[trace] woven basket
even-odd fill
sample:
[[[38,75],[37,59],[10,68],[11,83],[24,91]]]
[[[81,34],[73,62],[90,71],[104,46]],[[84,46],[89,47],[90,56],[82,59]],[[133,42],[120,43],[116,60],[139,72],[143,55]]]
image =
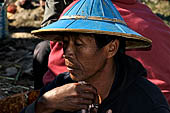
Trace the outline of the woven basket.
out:
[[[0,113],[17,113],[21,112],[22,109],[30,104],[38,97],[39,93],[39,91],[30,91],[28,92],[20,93],[10,96],[7,97],[0,100]]]

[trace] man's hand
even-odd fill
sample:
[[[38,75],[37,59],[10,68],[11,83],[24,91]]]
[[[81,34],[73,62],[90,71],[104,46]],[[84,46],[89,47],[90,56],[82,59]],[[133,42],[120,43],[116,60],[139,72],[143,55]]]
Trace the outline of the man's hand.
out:
[[[92,85],[88,84],[75,83],[71,83],[53,89],[45,93],[38,101],[36,107],[36,113],[43,113],[43,112],[47,113],[51,113],[55,111],[55,110],[70,111],[75,111],[83,109],[87,109],[89,105],[91,105],[96,99],[97,95],[97,91]]]

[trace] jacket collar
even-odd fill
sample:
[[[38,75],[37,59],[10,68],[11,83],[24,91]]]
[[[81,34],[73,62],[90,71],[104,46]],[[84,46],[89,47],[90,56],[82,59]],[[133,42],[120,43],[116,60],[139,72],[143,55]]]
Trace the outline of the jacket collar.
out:
[[[118,54],[120,55],[117,55],[115,59],[117,68],[116,71],[115,79],[112,86],[111,90],[107,98],[103,101],[101,106],[103,107],[101,108],[108,109],[109,104],[110,106],[110,101],[114,102],[119,95],[128,88],[129,88],[129,87],[138,77],[142,76],[146,77],[147,75],[147,73],[145,69],[140,62],[131,57],[128,56],[123,54]]]

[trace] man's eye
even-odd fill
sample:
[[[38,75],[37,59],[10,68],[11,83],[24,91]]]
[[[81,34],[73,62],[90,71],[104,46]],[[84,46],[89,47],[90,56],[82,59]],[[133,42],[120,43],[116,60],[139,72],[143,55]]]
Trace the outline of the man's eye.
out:
[[[76,42],[75,45],[77,46],[81,46],[83,44],[81,43]]]

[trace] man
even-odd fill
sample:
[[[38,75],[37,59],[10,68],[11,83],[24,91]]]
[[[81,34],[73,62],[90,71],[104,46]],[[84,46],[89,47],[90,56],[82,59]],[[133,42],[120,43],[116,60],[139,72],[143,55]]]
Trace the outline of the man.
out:
[[[130,29],[127,26],[110,0],[80,0],[57,21],[39,30],[33,31],[32,33],[45,39],[60,41],[62,41],[64,53],[63,55],[67,68],[69,72],[66,72],[57,76],[54,81],[42,89],[40,97],[32,104],[26,108],[23,112],[28,113],[36,112],[37,113],[50,113],[57,112],[55,113],[76,112],[74,113],[90,112],[94,113],[98,112],[104,113],[109,112],[118,113],[169,113],[170,111],[169,107],[163,95],[157,87],[146,79],[145,80],[146,71],[140,63],[134,59],[124,54],[125,49],[134,48],[147,48],[151,46],[151,41]]]
[[[169,43],[166,43],[169,41],[170,33],[170,28],[166,25],[164,24],[162,20],[152,13],[152,11],[145,5],[140,3],[135,0],[112,0],[113,3],[118,10],[125,21],[130,28],[141,34],[146,37],[147,37],[153,41],[152,47],[152,51],[135,51],[137,50],[126,51],[127,54],[134,57],[140,61],[148,71],[148,75],[147,77],[148,79],[159,87],[166,97],[169,103],[170,103],[170,76],[169,78],[170,69],[168,65],[170,64],[169,56],[170,48]],[[48,72],[45,75],[43,80],[46,85],[48,83],[55,78],[55,76],[62,72],[63,72],[67,69],[64,66],[64,61],[62,58],[62,47],[52,42],[51,45],[51,52],[49,56],[48,68],[49,68]],[[57,12],[56,12],[50,8],[46,8],[46,12],[48,12],[48,15],[56,15]],[[51,2],[47,1],[48,6],[49,4],[55,6],[60,2]],[[75,0],[73,4],[66,9],[67,10],[75,3],[79,0]],[[49,19],[45,18],[44,21],[45,22],[49,21]],[[51,17],[55,17],[53,16],[46,17]],[[55,59],[58,58],[58,60]],[[53,0],[56,1],[58,0]]]

